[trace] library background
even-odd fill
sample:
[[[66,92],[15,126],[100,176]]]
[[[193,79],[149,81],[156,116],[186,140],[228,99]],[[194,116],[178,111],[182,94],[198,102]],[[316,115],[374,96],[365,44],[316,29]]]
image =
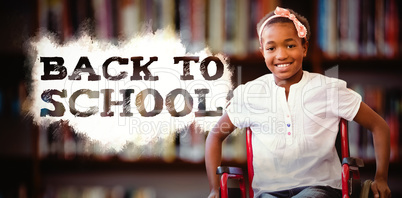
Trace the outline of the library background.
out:
[[[207,46],[215,53],[223,53],[229,56],[235,85],[249,81],[269,72],[259,52],[255,25],[260,18],[278,5],[291,8],[305,16],[311,24],[312,34],[308,56],[304,62],[304,70],[332,75],[335,67],[339,78],[346,80],[349,86],[361,94],[364,101],[385,118],[391,128],[391,160],[389,172],[389,184],[394,197],[401,197],[402,172],[401,168],[402,147],[401,122],[402,104],[402,67],[402,39],[401,0],[312,0],[306,1],[288,0],[115,0],[18,0],[1,2],[0,54],[2,63],[2,74],[0,86],[0,198],[13,197],[206,197],[209,192],[203,159],[205,133],[193,133],[189,136],[177,135],[170,143],[170,151],[161,152],[159,148],[146,148],[140,153],[120,153],[112,155],[99,152],[95,144],[85,147],[85,139],[77,134],[63,122],[44,128],[33,125],[32,120],[20,112],[29,88],[25,66],[26,56],[23,47],[24,42],[38,34],[40,29],[53,32],[60,44],[78,35],[83,26],[95,37],[113,42],[132,36],[145,28],[152,31],[170,26],[177,32],[189,51],[202,49]],[[374,153],[370,133],[352,122],[349,126],[351,156],[362,157],[367,165],[361,170],[362,178],[372,178],[375,171]],[[240,131],[240,135],[230,136],[224,146],[224,163],[245,168],[245,138]]]

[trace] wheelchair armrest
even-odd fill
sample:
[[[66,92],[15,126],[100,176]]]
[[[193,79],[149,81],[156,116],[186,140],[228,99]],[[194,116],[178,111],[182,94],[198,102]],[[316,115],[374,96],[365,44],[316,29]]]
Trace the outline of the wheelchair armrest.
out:
[[[357,167],[361,168],[359,167],[364,167],[364,163],[362,159],[358,158],[350,157],[345,157],[347,158],[343,158],[342,162],[342,166],[344,164],[348,164],[350,166]]]
[[[237,175],[243,175],[243,172],[241,168],[237,167],[220,166],[217,169],[216,174],[220,175],[224,173],[232,174]]]

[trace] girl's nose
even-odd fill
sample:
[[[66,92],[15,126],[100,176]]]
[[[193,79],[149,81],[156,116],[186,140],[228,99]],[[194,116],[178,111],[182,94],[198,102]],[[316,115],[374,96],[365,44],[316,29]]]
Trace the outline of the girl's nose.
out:
[[[283,60],[289,57],[288,56],[286,49],[282,48],[278,48],[277,51],[276,58],[279,60]]]

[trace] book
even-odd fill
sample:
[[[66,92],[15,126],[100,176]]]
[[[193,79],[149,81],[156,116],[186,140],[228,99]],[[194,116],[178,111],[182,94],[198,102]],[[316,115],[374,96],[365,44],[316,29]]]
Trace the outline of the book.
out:
[[[328,43],[328,37],[327,39],[328,34],[327,17],[328,10],[327,12],[328,7],[327,3],[329,2],[325,0],[318,0],[318,10],[317,17],[318,15],[317,33],[318,45],[323,52],[326,52]]]
[[[235,50],[234,54],[238,56],[245,56],[248,52],[248,47],[249,29],[255,29],[254,27],[250,28],[250,2],[247,0],[237,0],[236,12],[234,21],[235,20],[236,21],[235,28]]]
[[[136,35],[136,34],[140,32],[142,23],[141,24],[140,17],[140,7],[139,0],[124,0],[120,1],[120,29],[119,31],[123,38],[129,39]]]
[[[189,4],[190,9],[190,13],[188,13],[190,20],[191,45],[192,51],[198,51],[203,50],[206,46],[206,5],[205,0],[191,0]]]
[[[334,57],[338,55],[337,51],[338,49],[338,45],[337,47],[338,41],[337,22],[337,5],[336,0],[329,0],[327,1],[328,11],[325,16],[327,20],[327,22],[322,25],[326,25],[327,27],[326,36],[328,39],[325,51],[326,51],[328,56],[330,57]]]
[[[402,12],[396,9],[401,7],[402,6],[398,6],[396,1],[394,0],[386,0],[385,3],[385,14],[384,21],[385,19],[384,26],[385,31],[384,38],[385,36],[384,52],[386,57],[390,58],[394,58],[398,56],[400,50],[399,49],[401,41],[400,38],[400,34],[402,31],[399,30],[401,23],[400,16]],[[399,0],[398,3],[400,3]]]
[[[225,8],[224,15],[224,27],[225,39],[223,51],[228,54],[234,54],[236,50],[235,48],[235,44],[236,40],[235,41],[236,28],[237,24],[236,23],[236,17],[237,1],[235,0],[225,0],[224,3]]]
[[[209,0],[208,15],[208,42],[207,40],[208,45],[214,53],[221,52],[223,51],[225,37],[224,33],[224,29],[225,25],[224,18],[225,9],[224,5],[224,1],[220,0],[215,1],[211,0],[210,2]]]
[[[384,1],[382,0],[375,0],[375,27],[374,31],[375,39],[375,43],[378,58],[384,56],[385,52],[385,37],[384,33],[385,29],[385,11]]]
[[[109,40],[113,38],[113,31],[112,14],[111,1],[109,0],[95,0],[91,2],[94,9],[95,25],[96,23],[95,31],[97,38],[98,38],[102,40]]]

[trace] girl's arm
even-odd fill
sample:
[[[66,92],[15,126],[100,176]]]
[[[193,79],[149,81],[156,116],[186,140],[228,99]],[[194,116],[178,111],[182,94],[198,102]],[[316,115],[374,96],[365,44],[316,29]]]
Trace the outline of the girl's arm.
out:
[[[205,151],[205,160],[206,168],[210,189],[210,193],[209,198],[219,198],[219,178],[216,174],[217,167],[221,164],[221,159],[222,143],[225,138],[235,129],[235,127],[230,120],[227,114],[224,113],[214,128],[210,131],[206,140]]]
[[[372,132],[374,144],[376,160],[376,172],[375,176],[374,181],[371,187],[375,197],[390,197],[391,195],[390,190],[387,183],[388,177],[388,170],[390,154],[390,131],[388,126],[384,119],[363,102],[362,101],[358,112],[354,119],[359,124]]]

